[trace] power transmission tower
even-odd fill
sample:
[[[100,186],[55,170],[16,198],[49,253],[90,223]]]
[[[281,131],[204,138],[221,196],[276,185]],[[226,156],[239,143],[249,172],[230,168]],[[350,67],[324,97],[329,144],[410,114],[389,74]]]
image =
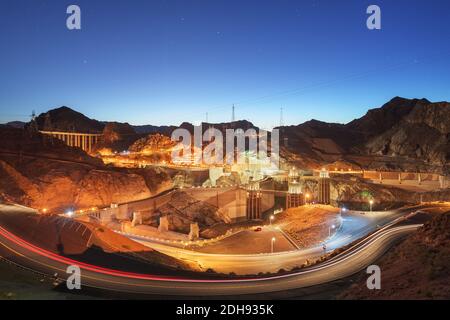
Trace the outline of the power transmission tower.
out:
[[[30,114],[31,119],[30,123],[28,127],[29,134],[32,135],[36,134],[38,131],[37,119],[35,111],[33,109],[31,116]]]
[[[232,122],[235,122],[235,106],[233,103],[232,108]]]
[[[284,122],[283,111],[283,107],[281,107],[280,112],[280,127],[284,126]]]

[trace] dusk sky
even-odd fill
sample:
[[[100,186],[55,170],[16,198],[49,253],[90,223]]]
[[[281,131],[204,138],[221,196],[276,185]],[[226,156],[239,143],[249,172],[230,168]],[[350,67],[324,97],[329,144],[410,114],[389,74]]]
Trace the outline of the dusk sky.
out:
[[[0,0],[0,123],[15,120],[27,121],[33,109],[38,114],[64,104],[94,119],[157,125],[204,121],[208,111],[210,122],[231,121],[231,105],[236,104],[236,118],[249,120],[257,125],[268,129],[279,124],[280,107],[284,108],[284,124],[298,124],[313,118],[333,122],[347,122],[365,114],[367,109],[380,106],[395,96],[411,98],[426,98],[432,101],[450,100],[450,0],[373,0],[317,1],[255,0],[129,0],[125,1],[81,0]],[[82,14],[82,30],[67,30],[66,25],[66,8],[71,4],[80,5]],[[382,13],[382,30],[368,30],[366,26],[366,8],[372,4],[380,5]]]

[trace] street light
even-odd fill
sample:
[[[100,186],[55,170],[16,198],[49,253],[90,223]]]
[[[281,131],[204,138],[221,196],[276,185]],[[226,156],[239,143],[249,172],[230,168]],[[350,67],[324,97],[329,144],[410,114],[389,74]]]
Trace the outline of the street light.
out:
[[[330,228],[329,226],[329,237],[331,237],[331,229],[335,230],[334,229],[337,227],[333,224]]]
[[[374,203],[374,202],[372,198],[369,202],[370,208],[371,213],[372,211],[372,207]]]
[[[272,255],[274,251],[274,244],[276,240],[276,239],[274,236],[271,240],[271,251]]]
[[[306,204],[308,204],[310,196],[309,192],[308,194],[307,192],[305,196],[306,198]]]
[[[74,211],[72,210],[68,210],[67,212],[66,210],[66,215],[70,218],[74,216]]]
[[[272,214],[270,217],[270,226],[272,226],[272,222],[275,218],[274,214],[273,216]]]

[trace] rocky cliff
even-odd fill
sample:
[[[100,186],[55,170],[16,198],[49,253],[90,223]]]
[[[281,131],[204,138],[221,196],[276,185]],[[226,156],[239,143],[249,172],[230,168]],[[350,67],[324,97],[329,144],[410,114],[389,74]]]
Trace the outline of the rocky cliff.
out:
[[[358,210],[370,210],[369,201],[374,199],[373,210],[384,210],[402,206],[403,205],[416,203],[420,201],[420,196],[414,192],[389,186],[369,183],[362,179],[354,177],[341,177],[339,178],[332,178],[330,181],[331,185],[330,192],[331,199],[333,199],[335,205],[341,206],[344,205],[348,208]]]
[[[91,157],[79,149],[68,147],[59,140],[43,136],[37,133],[31,134],[24,130],[11,128],[0,128],[0,135],[10,138],[0,140],[0,193],[8,200],[36,208],[46,208],[53,211],[64,210],[71,207],[78,208],[84,208],[109,206],[113,202],[119,203],[147,198],[169,186],[170,178],[166,173],[159,170],[148,169],[143,172],[139,170],[126,170],[106,167],[101,160]]]
[[[384,132],[370,139],[364,144],[365,150],[368,154],[375,154],[393,156],[405,156],[411,158],[421,159],[433,165],[440,165],[447,166],[450,161],[450,103],[427,103],[419,101],[410,112],[399,121],[393,125]]]
[[[357,282],[344,292],[340,298],[349,299],[416,299],[450,299],[450,212],[445,213],[436,214],[434,218],[390,252],[377,263],[381,269],[381,290],[368,290],[366,284],[367,274],[361,275]]]

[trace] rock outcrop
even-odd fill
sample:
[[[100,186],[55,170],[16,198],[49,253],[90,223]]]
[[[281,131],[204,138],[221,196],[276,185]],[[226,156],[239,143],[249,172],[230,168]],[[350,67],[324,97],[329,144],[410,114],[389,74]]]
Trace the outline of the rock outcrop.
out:
[[[371,199],[374,201],[373,210],[383,210],[401,206],[407,204],[413,204],[420,201],[420,197],[414,192],[384,185],[368,183],[362,179],[354,177],[343,177],[330,179],[331,186],[330,190],[331,194],[330,194],[333,204],[342,206],[343,205],[351,209],[360,210],[369,210],[369,202]]]
[[[141,153],[146,154],[165,153],[170,152],[177,143],[173,141],[168,137],[160,134],[151,134],[134,142],[130,147],[128,151]]]
[[[366,142],[365,149],[367,153],[392,156],[403,156],[411,158],[421,159],[430,164],[445,166],[450,162],[450,103],[433,103],[425,104],[422,102],[416,105],[403,119],[384,132]]]
[[[189,234],[191,230],[191,224],[197,223],[200,231],[223,221],[217,208],[205,202],[196,199],[181,191],[174,193],[174,194],[169,202],[158,209],[155,214],[153,214],[152,219],[149,223],[156,225],[157,221],[160,221],[160,217],[165,217],[170,231],[174,231]]]
[[[57,162],[39,159],[29,160],[24,160],[20,164],[10,160],[8,162],[0,159],[0,170],[2,177],[0,184],[0,190],[14,199],[18,203],[36,208],[46,208],[52,211],[63,210],[69,208],[89,208],[93,206],[102,207],[108,206],[112,203],[120,203],[148,198],[153,195],[142,176],[109,170],[101,170],[87,166],[74,163],[68,163],[62,164]]]
[[[106,148],[112,151],[119,152],[126,151],[133,142],[139,137],[134,130],[132,126],[127,123],[112,122],[108,122],[105,126],[103,133],[103,138],[100,143],[96,144],[96,150],[100,150]]]

